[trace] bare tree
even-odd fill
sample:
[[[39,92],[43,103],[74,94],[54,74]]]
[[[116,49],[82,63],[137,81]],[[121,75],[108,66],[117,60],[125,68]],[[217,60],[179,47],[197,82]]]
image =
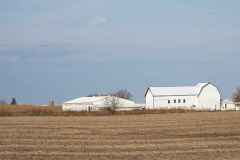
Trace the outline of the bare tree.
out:
[[[88,94],[87,97],[94,97],[96,95],[94,94]]]
[[[116,92],[111,94],[113,96],[120,97],[118,98],[131,99],[133,97],[131,93],[126,89],[121,89]]]
[[[111,113],[112,114],[114,114],[116,110],[117,106],[118,108],[119,102],[119,98],[114,96],[110,96],[106,98],[104,103],[105,107],[105,109]]]
[[[240,102],[240,87],[236,88],[236,89],[233,93],[232,98],[233,102]]]
[[[8,103],[3,99],[0,99],[0,105],[4,105]]]
[[[90,94],[86,97],[102,96],[110,96],[108,95],[113,96],[126,99],[131,99],[133,97],[131,93],[126,89],[121,89],[117,91],[112,93],[106,93],[108,94],[104,93],[98,93]]]
[[[109,94],[97,93],[93,93],[95,94],[91,94],[87,95],[87,97],[91,97],[102,96],[107,96]]]
[[[50,100],[48,106],[50,107],[54,107],[55,105],[55,104],[54,100]]]

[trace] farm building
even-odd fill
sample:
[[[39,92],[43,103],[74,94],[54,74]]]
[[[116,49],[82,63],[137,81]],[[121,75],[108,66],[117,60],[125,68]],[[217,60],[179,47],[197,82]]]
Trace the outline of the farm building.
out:
[[[133,110],[142,109],[143,107],[130,100],[125,99],[112,96],[96,96],[91,97],[82,97],[68,101],[64,103],[63,102],[62,110],[65,111],[98,111],[108,107],[115,106],[117,111],[128,110]]]
[[[166,109],[177,108],[186,109],[207,110],[211,110],[211,111],[220,109],[220,102],[221,96],[219,91],[216,86],[215,86],[210,83],[198,83],[197,85],[193,86],[171,87],[150,87],[146,90],[145,95],[146,105],[146,109]]]
[[[222,102],[221,111],[240,111],[240,103],[237,103],[227,99]]]

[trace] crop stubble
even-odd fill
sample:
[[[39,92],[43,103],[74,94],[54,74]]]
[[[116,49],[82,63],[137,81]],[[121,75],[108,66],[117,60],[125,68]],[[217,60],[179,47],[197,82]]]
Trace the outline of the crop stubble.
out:
[[[46,159],[53,160],[58,159],[71,160],[84,159],[100,160],[103,159],[150,159],[178,159],[182,160],[199,159],[209,159],[220,160],[227,159],[236,160],[240,159],[240,113],[234,112],[195,112],[191,113],[153,114],[138,115],[96,116],[76,116],[62,117],[40,116],[36,117],[32,116],[26,117],[0,117],[0,159],[22,160],[31,159],[35,160]]]

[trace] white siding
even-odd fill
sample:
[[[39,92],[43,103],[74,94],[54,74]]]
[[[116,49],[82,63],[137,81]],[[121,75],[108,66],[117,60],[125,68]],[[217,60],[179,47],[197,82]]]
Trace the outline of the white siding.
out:
[[[187,109],[191,109],[192,107],[197,105],[197,98],[194,96],[157,96],[155,97],[154,98],[154,104],[153,108],[156,109],[171,109],[176,108]],[[170,103],[167,102],[170,101]],[[184,101],[185,99],[185,103]]]
[[[153,109],[153,97],[150,91],[151,90],[148,90],[146,96],[146,109]]]
[[[223,101],[221,105],[221,109],[219,110],[224,111],[238,111],[239,109],[239,108],[238,104],[236,104],[232,101],[227,99]]]
[[[87,111],[91,110],[92,111],[96,109],[92,106],[94,105],[80,104],[63,104],[62,109],[64,111]]]
[[[198,98],[198,109],[209,110],[219,110],[220,108],[220,98],[221,100],[220,94],[217,88],[214,86],[210,84],[202,88],[202,90],[199,95]]]
[[[221,111],[233,111],[237,110],[237,108],[234,103],[223,103],[221,107]]]

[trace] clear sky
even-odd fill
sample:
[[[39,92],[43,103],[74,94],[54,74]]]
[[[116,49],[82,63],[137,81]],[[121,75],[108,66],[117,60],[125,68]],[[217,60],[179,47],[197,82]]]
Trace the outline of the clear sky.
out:
[[[83,96],[93,93],[110,92],[118,89],[126,88],[133,93],[135,101],[144,102],[144,90],[149,86],[165,86],[192,85],[196,83],[210,81],[217,85],[225,97],[231,96],[233,89],[240,85],[240,72],[239,68],[240,54],[240,0],[203,0],[199,1],[189,0],[69,0],[0,0],[0,99],[9,99],[14,96],[21,103],[48,103],[49,99],[54,99],[59,103],[72,98]]]

